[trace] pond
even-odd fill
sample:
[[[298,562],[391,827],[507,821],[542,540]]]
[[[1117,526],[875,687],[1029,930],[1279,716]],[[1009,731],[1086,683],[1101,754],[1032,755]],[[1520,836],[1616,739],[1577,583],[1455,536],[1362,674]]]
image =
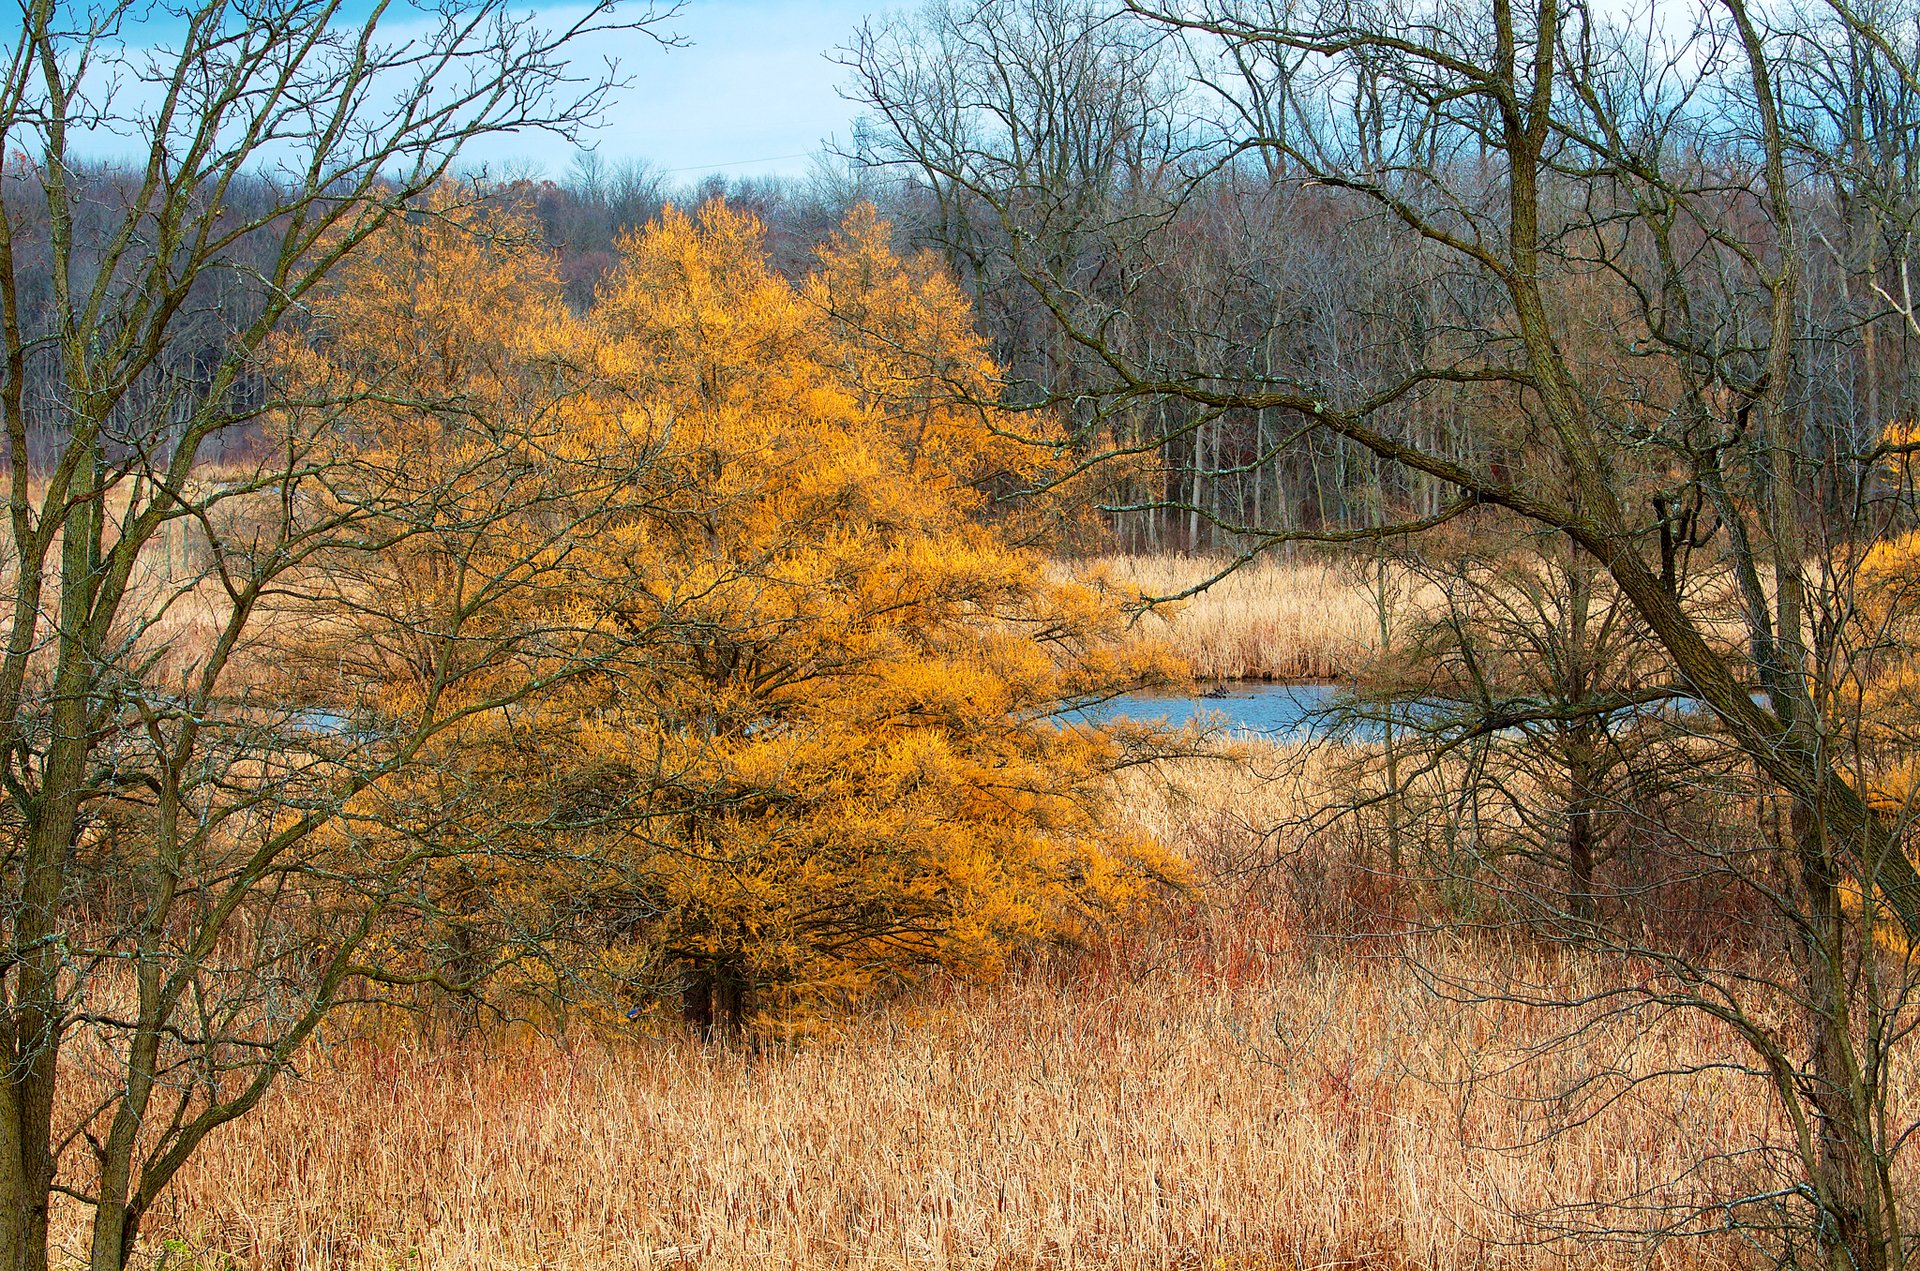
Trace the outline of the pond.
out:
[[[1237,682],[1197,694],[1139,693],[1124,695],[1089,712],[1095,719],[1114,718],[1179,727],[1195,722],[1278,742],[1304,741],[1329,734],[1330,726],[1322,715],[1341,690],[1337,685]]]
[[[1370,720],[1336,720],[1331,711],[1344,689],[1332,684],[1296,684],[1243,681],[1226,683],[1206,692],[1187,694],[1144,692],[1125,695],[1087,712],[1091,720],[1123,719],[1177,728],[1196,723],[1221,729],[1231,734],[1283,743],[1315,740],[1376,741],[1383,729],[1377,716]],[[1696,699],[1678,694],[1617,710],[1607,717],[1616,729],[1654,718],[1664,718],[1671,724],[1705,716],[1708,708]],[[1425,699],[1400,701],[1392,707],[1395,718],[1410,723],[1471,722],[1470,708]],[[1497,734],[1508,738],[1522,735],[1518,728],[1503,728]],[[1766,694],[1755,692],[1752,700],[1766,706]]]

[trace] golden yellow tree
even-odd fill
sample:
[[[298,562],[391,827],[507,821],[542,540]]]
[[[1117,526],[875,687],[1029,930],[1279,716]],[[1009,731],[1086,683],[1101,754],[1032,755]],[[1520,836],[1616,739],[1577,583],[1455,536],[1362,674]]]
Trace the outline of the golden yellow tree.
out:
[[[738,1023],[749,999],[800,1007],[936,964],[983,974],[1024,943],[1076,936],[1095,915],[1129,909],[1177,868],[1116,825],[1104,787],[1117,752],[1106,735],[1057,722],[1061,704],[1133,672],[1114,652],[1118,610],[1087,590],[1049,581],[1044,561],[980,520],[986,484],[1028,462],[991,413],[967,406],[994,372],[957,291],[924,261],[900,262],[870,212],[856,213],[799,289],[771,273],[753,220],[714,203],[693,217],[675,211],[630,241],[593,321],[640,373],[635,398],[653,421],[670,420],[685,471],[672,505],[635,522],[617,550],[653,580],[650,609],[626,625],[674,633],[596,713],[595,753],[633,755],[626,772],[650,765],[659,788],[618,838],[644,945],[685,968],[688,1012],[697,1024]]]
[[[467,1008],[491,972],[539,953],[553,929],[550,799],[540,785],[542,742],[529,728],[568,680],[601,675],[631,652],[632,636],[604,625],[630,575],[582,576],[577,545],[600,534],[606,515],[643,484],[658,447],[636,427],[619,434],[582,426],[612,402],[587,329],[567,311],[556,266],[531,220],[444,185],[338,269],[315,299],[306,329],[277,342],[272,368],[296,405],[281,415],[282,444],[322,474],[298,513],[315,527],[310,561],[282,590],[267,669],[278,697],[308,711],[315,748],[351,759],[434,711],[446,720],[401,775],[359,793],[327,837],[338,853],[356,859],[420,857],[410,931],[389,936],[408,956],[390,959],[384,974],[449,991]]]
[[[415,828],[396,812],[377,817],[389,833],[489,834],[510,847],[445,879],[446,959],[421,974],[463,984],[507,951],[539,945],[562,975],[594,964],[634,997],[677,993],[697,1026],[735,1028],[756,1007],[810,1019],[822,1005],[933,966],[989,975],[1017,948],[1078,937],[1103,918],[1133,910],[1181,872],[1174,861],[1118,824],[1109,791],[1120,752],[1109,735],[1071,721],[1074,701],[1158,669],[1121,652],[1114,599],[1051,578],[1042,556],[1010,543],[1007,519],[983,515],[992,490],[1030,475],[1030,450],[977,401],[995,373],[958,290],[926,260],[900,261],[870,211],[857,212],[798,288],[770,271],[757,223],[716,203],[691,216],[675,211],[623,243],[621,265],[584,321],[562,307],[549,260],[510,217],[423,216],[328,296],[312,374],[405,382],[418,397],[337,435],[362,453],[369,481],[394,482],[463,463],[465,429],[523,439],[471,474],[475,501],[521,490],[523,515],[489,519],[483,540],[460,535],[476,518],[450,507],[382,579],[341,582],[331,612],[353,615],[356,588],[419,596],[420,621],[460,599],[463,562],[476,552],[539,578],[496,617],[506,630],[534,617],[569,634],[552,688],[467,727],[458,787],[412,804],[460,809]],[[406,623],[370,630],[336,617],[328,655],[404,707]],[[525,652],[512,668],[488,662],[488,674],[542,674]]]

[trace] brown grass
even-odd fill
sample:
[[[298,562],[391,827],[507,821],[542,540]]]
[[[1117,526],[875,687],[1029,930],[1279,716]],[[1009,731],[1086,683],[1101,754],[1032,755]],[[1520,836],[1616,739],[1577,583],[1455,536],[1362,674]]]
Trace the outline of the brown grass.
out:
[[[716,1053],[679,1039],[493,1038],[483,1048],[345,1039],[312,1051],[303,1077],[208,1146],[148,1223],[147,1245],[175,1239],[206,1267],[339,1268],[944,1267],[994,1268],[1711,1267],[1744,1265],[1733,1238],[1600,1244],[1552,1235],[1541,1220],[1618,1221],[1621,1211],[1569,1212],[1677,1176],[1693,1162],[1729,1156],[1690,1187],[1748,1184],[1730,1154],[1771,1131],[1767,1101],[1737,1078],[1714,1072],[1642,1086],[1611,1106],[1565,1093],[1573,1079],[1608,1066],[1627,1072],[1733,1054],[1730,1040],[1695,1020],[1618,1019],[1520,1064],[1568,1021],[1490,1004],[1448,1004],[1423,988],[1414,963],[1579,989],[1598,974],[1577,957],[1504,938],[1365,936],[1380,883],[1340,861],[1233,877],[1218,866],[1276,847],[1262,832],[1289,814],[1289,795],[1234,764],[1192,762],[1165,788],[1142,779],[1133,794],[1142,818],[1213,870],[1214,881],[1161,925],[1077,957],[1045,960],[995,987],[937,984],[806,1048]],[[1548,1142],[1506,1149],[1553,1123],[1571,1123]],[[1653,1201],[1686,1200],[1685,1189],[1654,1190]]]
[[[1383,582],[1369,557],[1357,554],[1344,560],[1266,556],[1226,574],[1197,595],[1152,609],[1135,627],[1140,639],[1163,641],[1188,662],[1198,680],[1351,681],[1365,673],[1380,652],[1382,605],[1389,630],[1399,639],[1411,625],[1441,614],[1445,600],[1438,586],[1401,565],[1389,565]],[[1100,574],[1151,597],[1178,595],[1219,575],[1229,562],[1223,558],[1162,554],[1097,558],[1078,564],[1075,572]],[[1744,635],[1734,578],[1724,572],[1703,570],[1693,580],[1688,604],[1708,636],[1733,645],[1735,658]]]
[[[152,683],[176,684],[204,666],[232,614],[232,601],[216,571],[205,528],[196,519],[183,517],[166,522],[143,548],[130,577],[115,638],[128,644],[122,660],[146,665]],[[61,537],[55,534],[43,564],[42,627],[51,630],[58,609]],[[209,516],[229,529],[255,524],[250,507],[271,496],[251,495],[216,503]],[[126,517],[134,482],[122,479],[107,495],[108,545],[112,543]],[[19,565],[12,536],[0,533],[0,589],[10,600],[19,591]],[[197,478],[200,492],[220,484],[243,482],[256,475],[242,468],[209,466]],[[260,678],[251,649],[243,646],[234,659],[242,674],[228,676],[230,684]],[[10,629],[13,615],[10,603],[0,610],[0,632]],[[37,479],[29,493],[37,503],[45,493]],[[243,532],[234,536],[242,541],[251,536]]]
[[[1377,595],[1362,571],[1319,560],[1288,561],[1269,556],[1233,572],[1203,592],[1175,605],[1155,609],[1138,626],[1142,638],[1163,638],[1188,661],[1198,679],[1343,680],[1354,677],[1380,649]],[[1090,565],[1153,596],[1178,594],[1219,572],[1224,561],[1176,555],[1109,557]],[[1404,580],[1395,579],[1394,588],[1408,590]],[[1393,602],[1405,606],[1405,596],[1396,596]]]
[[[1279,968],[1258,948],[1144,979],[1024,980],[992,992],[952,993],[911,1020],[867,1021],[832,1046],[755,1060],[676,1045],[523,1046],[508,1054],[349,1047],[315,1060],[310,1080],[221,1142],[182,1183],[156,1230],[254,1266],[392,1266],[415,1256],[429,1267],[858,1266],[1553,1266],[1575,1250],[1537,1245],[1540,1233],[1502,1208],[1560,1203],[1631,1185],[1638,1170],[1678,1172],[1694,1154],[1737,1147],[1742,1118],[1689,1124],[1677,1100],[1639,1108],[1564,1137],[1554,1150],[1504,1154],[1470,1147],[1510,1139],[1523,1082],[1462,1096],[1430,1081],[1472,1077],[1460,1043],[1490,1030],[1487,1019],[1436,1017],[1406,973],[1332,961]],[[1710,1265],[1713,1250],[1675,1245],[1663,1265]],[[1625,1247],[1593,1261],[1640,1266],[1648,1251]]]

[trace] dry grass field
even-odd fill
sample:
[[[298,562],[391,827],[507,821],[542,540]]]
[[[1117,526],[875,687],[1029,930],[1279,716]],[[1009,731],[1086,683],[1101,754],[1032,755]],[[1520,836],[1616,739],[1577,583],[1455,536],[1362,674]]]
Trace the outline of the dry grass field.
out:
[[[1165,638],[1189,663],[1196,679],[1341,680],[1353,677],[1380,648],[1380,591],[1365,571],[1312,559],[1291,561],[1269,556],[1231,573],[1199,595],[1150,611],[1137,626],[1142,638]],[[1105,558],[1088,564],[1120,584],[1135,587],[1150,596],[1177,595],[1215,575],[1225,562],[1170,554]],[[1404,610],[1418,589],[1402,575],[1389,574],[1386,600],[1390,607]]]
[[[1580,994],[1607,969],[1510,934],[1410,935],[1395,927],[1405,905],[1340,836],[1302,837],[1302,812],[1344,796],[1342,772],[1310,753],[1265,753],[1130,778],[1134,818],[1194,862],[1204,883],[1146,930],[1117,933],[1097,948],[1046,956],[992,986],[935,981],[805,1044],[714,1050],[677,1036],[496,1030],[452,1046],[400,1026],[334,1034],[254,1114],[217,1134],[166,1194],[141,1234],[147,1255],[178,1271],[440,1268],[1082,1268],[1727,1268],[1757,1265],[1738,1234],[1595,1240],[1594,1228],[1657,1228],[1706,1197],[1777,1189],[1750,1148],[1782,1133],[1760,1086],[1719,1066],[1740,1055],[1731,1037],[1696,1018],[1626,1016],[1572,1032],[1568,1016],[1437,997],[1422,969]],[[1340,679],[1378,650],[1381,594],[1365,575],[1314,562],[1263,562],[1139,626],[1188,657],[1198,678]],[[145,584],[173,602],[151,637],[189,661],[212,612],[166,575]],[[1162,595],[1204,579],[1208,565],[1171,557],[1102,561],[1113,579]],[[67,1204],[55,1221],[71,1263],[85,1246],[80,1210]],[[1670,1070],[1692,1074],[1633,1086],[1582,1080]],[[1386,601],[1403,612],[1422,597],[1391,577]]]
[[[1315,557],[1291,559],[1270,555],[1220,576],[1225,559],[1164,554],[1104,557],[1082,562],[1075,572],[1100,576],[1149,597],[1177,596],[1218,577],[1201,593],[1152,608],[1135,625],[1139,639],[1163,641],[1188,663],[1196,680],[1350,681],[1365,672],[1382,647],[1382,619],[1398,639],[1409,626],[1442,613],[1445,601],[1437,584],[1402,565],[1389,565],[1383,575],[1364,557],[1343,564]],[[1705,570],[1693,579],[1688,601],[1711,635],[1737,645],[1744,637],[1733,578]]]
[[[1263,830],[1288,817],[1294,796],[1237,765],[1195,760],[1164,786],[1140,778],[1133,797],[1141,818],[1197,859],[1211,880],[1154,926],[1077,955],[1047,958],[995,986],[934,984],[806,1046],[728,1053],[674,1038],[505,1035],[451,1048],[407,1039],[339,1039],[308,1054],[301,1077],[207,1147],[154,1215],[144,1238],[176,1268],[963,1268],[1724,1267],[1751,1265],[1735,1236],[1597,1243],[1567,1231],[1633,1219],[1607,1202],[1633,1195],[1643,1207],[1719,1189],[1769,1186],[1733,1155],[1769,1131],[1767,1103],[1740,1078],[1710,1070],[1629,1090],[1571,1092],[1582,1076],[1715,1061],[1733,1053],[1727,1037],[1686,1019],[1620,1019],[1550,1046],[1569,1020],[1494,1004],[1445,1002],[1423,987],[1419,964],[1579,988],[1595,973],[1574,956],[1507,938],[1382,936],[1380,883],[1351,861],[1300,856],[1277,869],[1235,874],[1222,866],[1281,849]],[[1662,1182],[1719,1157],[1677,1191]]]
[[[202,668],[231,613],[231,600],[216,569],[205,529],[189,517],[163,524],[140,556],[128,581],[129,599],[123,607],[124,620],[114,634],[135,658],[152,659],[146,671],[157,682],[176,682]],[[271,503],[272,493],[243,495],[209,505],[207,518],[225,528],[257,525],[256,510]],[[204,497],[214,488],[242,485],[259,474],[240,467],[207,467],[194,484],[188,497]],[[106,502],[107,541],[110,545],[127,515],[134,482],[124,481],[114,487]],[[56,534],[47,552],[42,609],[48,616],[57,610],[59,593],[60,535]],[[12,536],[0,535],[0,594],[12,597],[20,586]],[[250,671],[264,660],[251,654],[262,638],[249,636],[234,661]],[[0,627],[11,626],[11,607],[0,608]],[[36,481],[28,497],[37,504],[46,494]],[[245,683],[258,676],[244,673],[231,679]]]

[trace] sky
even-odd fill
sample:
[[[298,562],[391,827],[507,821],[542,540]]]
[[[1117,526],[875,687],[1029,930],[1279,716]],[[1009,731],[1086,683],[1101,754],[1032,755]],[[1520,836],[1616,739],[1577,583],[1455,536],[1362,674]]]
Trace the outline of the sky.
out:
[[[804,173],[826,137],[846,137],[857,108],[836,93],[847,72],[825,56],[834,46],[846,44],[863,19],[901,8],[884,0],[690,0],[683,12],[664,26],[686,40],[687,46],[664,50],[640,33],[598,42],[593,52],[613,55],[631,84],[611,104],[605,125],[593,136],[597,152],[609,161],[641,160],[691,182],[715,171],[731,176]],[[467,156],[493,165],[512,163],[558,179],[571,163],[571,152],[515,138],[499,138]]]

